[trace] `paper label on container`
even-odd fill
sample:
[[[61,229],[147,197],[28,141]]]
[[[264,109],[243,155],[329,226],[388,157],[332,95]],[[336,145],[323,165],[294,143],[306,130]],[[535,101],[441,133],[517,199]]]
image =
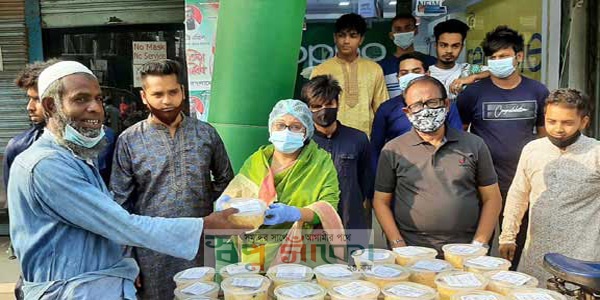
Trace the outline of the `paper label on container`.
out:
[[[375,252],[367,251],[361,255],[361,259],[368,260],[376,260],[374,261],[380,260],[384,260],[389,258],[390,257],[390,253],[384,252]]]
[[[449,286],[454,287],[477,287],[482,285],[481,281],[474,275],[472,274],[462,274],[460,275],[450,276],[444,277],[444,280]]]
[[[496,268],[504,264],[504,261],[500,259],[493,257],[486,256],[482,256],[472,259],[468,260],[469,263],[484,267],[491,268]]]
[[[519,300],[555,300],[553,297],[547,294],[543,293],[513,293],[514,297]]]
[[[497,273],[490,278],[493,280],[500,281],[512,284],[512,285],[521,286],[528,282],[531,278],[522,274],[506,271],[502,271]]]
[[[461,254],[466,255],[473,254],[477,252],[481,249],[480,247],[472,246],[466,246],[468,245],[462,246],[454,246],[449,248],[450,252],[451,252],[455,254]]]
[[[302,279],[306,277],[306,268],[302,267],[294,266],[289,266],[281,265],[277,267],[276,277],[278,278],[293,279]]]
[[[280,291],[284,296],[298,298],[303,298],[308,297],[319,294],[320,292],[321,291],[313,287],[306,285],[291,285],[293,286],[284,287],[280,288]]]
[[[397,296],[410,297],[420,297],[428,293],[429,292],[409,286],[402,285],[398,285],[391,288],[386,291]]]
[[[429,253],[429,252],[424,249],[416,247],[410,246],[405,246],[407,247],[402,247],[394,248],[393,251],[398,254],[404,256],[410,257],[411,256],[418,256],[423,255]]]
[[[438,272],[444,270],[449,267],[446,263],[437,261],[418,261],[411,267],[413,268],[431,271]]]
[[[205,283],[197,282],[181,290],[182,293],[192,295],[201,295],[211,291],[214,289],[214,286]]]
[[[495,296],[491,295],[469,295],[465,296],[461,296],[460,299],[463,300],[497,300],[499,299]]]
[[[249,273],[257,268],[251,265],[230,265],[226,267],[227,274],[228,273],[230,276],[233,275],[245,273]]]
[[[245,278],[237,277],[232,280],[232,286],[241,287],[252,288],[256,289],[262,286],[263,282],[263,278]]]
[[[209,269],[207,268],[194,268],[186,270],[180,275],[179,279],[200,279],[202,278],[208,273]]]
[[[376,292],[376,291],[377,290],[359,283],[353,282],[348,284],[347,284],[333,288],[333,290],[344,296],[349,297],[356,297],[365,295],[370,294]]]
[[[352,275],[352,272],[345,268],[339,266],[335,266],[333,267],[328,267],[319,269],[319,272],[324,275],[328,277],[340,278],[341,277],[347,277]]]
[[[233,203],[231,205],[232,208],[236,208],[240,211],[238,213],[250,214],[253,213],[261,213],[263,210],[263,208],[258,201],[245,201],[247,202]]]
[[[386,278],[391,278],[401,276],[402,272],[398,270],[393,268],[380,265],[377,265],[372,268],[373,269],[367,273],[369,273],[379,277]]]

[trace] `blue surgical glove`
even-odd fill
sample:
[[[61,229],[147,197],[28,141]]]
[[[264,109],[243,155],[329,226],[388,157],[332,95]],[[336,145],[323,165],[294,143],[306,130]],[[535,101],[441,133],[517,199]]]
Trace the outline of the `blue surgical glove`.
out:
[[[278,203],[276,203],[269,206],[269,209],[265,213],[265,218],[264,225],[276,225],[284,223],[300,221],[301,217],[301,212],[299,208]]]
[[[227,204],[231,199],[231,197],[227,195],[223,194],[215,201],[215,211],[221,211],[225,209],[225,204]]]

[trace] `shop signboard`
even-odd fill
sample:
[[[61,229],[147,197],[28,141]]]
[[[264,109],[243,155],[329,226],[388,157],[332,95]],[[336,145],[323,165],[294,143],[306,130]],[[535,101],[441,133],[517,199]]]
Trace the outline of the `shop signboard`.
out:
[[[207,121],[210,98],[211,83],[213,71],[217,23],[219,3],[206,3],[206,0],[186,0],[186,17],[185,21],[186,31],[186,56],[188,76],[190,109],[190,115],[203,121]]]
[[[447,7],[443,5],[444,0],[417,0],[415,7],[415,16],[420,17],[432,17],[439,16],[447,14]]]
[[[163,41],[133,41],[133,69],[134,87],[141,87],[141,80],[140,76],[139,71],[142,65],[148,62],[163,59],[167,59],[167,43]]]

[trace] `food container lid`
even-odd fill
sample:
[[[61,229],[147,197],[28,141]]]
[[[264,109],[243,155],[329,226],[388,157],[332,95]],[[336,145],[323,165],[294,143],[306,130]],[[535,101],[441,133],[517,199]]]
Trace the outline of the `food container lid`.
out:
[[[392,283],[387,285],[383,287],[382,292],[385,296],[401,297],[406,298],[431,299],[436,297],[437,291],[431,287],[420,284],[409,282],[402,282],[398,283]]]
[[[237,216],[254,216],[263,215],[267,209],[267,205],[264,201],[260,199],[250,198],[233,198],[224,205],[225,208],[236,208],[240,211],[234,215]]]
[[[487,248],[480,246],[469,244],[448,244],[441,247],[444,253],[460,256],[482,256],[486,254],[488,250]]]
[[[267,291],[271,283],[269,279],[261,275],[255,274],[249,274],[245,275],[241,275],[227,278],[221,283],[221,287],[224,292],[242,295],[252,294],[258,292]]]
[[[267,275],[271,280],[284,281],[307,281],[313,278],[313,272],[312,268],[303,265],[297,264],[282,264],[271,267],[268,271]]]
[[[282,297],[302,299],[307,298],[324,297],[327,292],[324,288],[319,285],[314,283],[302,282],[290,282],[277,287],[274,292],[274,293],[277,298]]]
[[[380,279],[390,279],[408,278],[410,275],[410,271],[404,267],[394,264],[383,264],[381,265],[373,265],[370,269],[363,272],[366,277],[374,277]]]
[[[471,267],[482,270],[496,270],[500,268],[502,269],[507,268],[511,266],[511,262],[505,259],[496,257],[486,256],[478,256],[478,257],[467,259],[464,263],[464,267]]]
[[[395,259],[395,255],[392,251],[385,249],[360,249],[353,252],[352,255],[355,259],[358,258],[363,261],[366,260],[375,262],[379,261],[383,261],[393,259]]]
[[[428,273],[432,272],[437,273],[445,272],[454,270],[454,267],[448,262],[444,260],[436,259],[422,259],[409,264],[407,268],[413,272],[418,273]]]
[[[515,300],[566,300],[567,297],[557,292],[549,290],[538,288],[528,288],[524,289],[517,289],[509,293],[509,298]]]
[[[180,287],[176,288],[174,292],[176,299],[208,299],[210,294],[218,293],[219,289],[219,285],[214,282],[191,282],[185,284]]]
[[[524,273],[512,271],[499,270],[501,271],[495,271],[487,272],[483,275],[495,284],[500,286],[513,288],[524,287],[535,287],[538,285],[538,281],[536,278]]]
[[[451,297],[451,300],[505,300],[505,296],[489,291],[468,291],[464,292],[460,292],[456,294]]]
[[[195,268],[191,268],[178,272],[173,278],[175,282],[198,281],[203,278],[207,275],[212,273],[213,274],[215,273],[215,269],[211,267],[193,267]]]
[[[438,253],[435,249],[431,248],[414,246],[407,246],[403,247],[398,247],[393,249],[394,254],[398,256],[410,258],[411,257],[428,257],[433,255],[435,257]]]
[[[375,284],[370,282],[358,280],[354,280],[352,281],[336,283],[328,291],[329,295],[334,296],[339,299],[351,299],[370,298],[377,297],[380,293],[379,287]]]
[[[452,271],[437,275],[435,279],[435,284],[439,287],[456,290],[457,289],[468,289],[485,288],[488,283],[488,279],[481,275],[469,272],[456,271]]]
[[[341,280],[356,279],[360,278],[361,274],[355,271],[351,271],[347,265],[339,264],[329,264],[325,265],[322,265],[315,268],[314,272],[317,277],[333,280]]]

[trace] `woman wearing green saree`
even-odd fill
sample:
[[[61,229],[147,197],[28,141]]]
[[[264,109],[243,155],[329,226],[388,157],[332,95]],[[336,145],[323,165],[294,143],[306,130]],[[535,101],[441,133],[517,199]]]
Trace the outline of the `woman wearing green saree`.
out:
[[[257,198],[265,201],[269,208],[265,214],[265,222],[253,236],[258,237],[270,237],[261,241],[239,245],[242,239],[238,239],[237,248],[243,262],[259,263],[266,268],[279,263],[299,263],[307,265],[318,265],[326,262],[336,263],[343,259],[344,245],[340,236],[343,232],[342,223],[336,210],[339,202],[339,187],[336,170],[329,153],[321,149],[311,140],[314,130],[311,112],[305,104],[298,100],[281,100],[275,106],[269,117],[270,144],[262,147],[248,158],[240,170],[223,194],[232,198]],[[311,256],[310,250],[303,246],[308,234],[314,237],[317,233],[322,236],[328,235],[326,244],[334,245],[332,253],[339,259]],[[327,249],[325,255],[333,256]],[[314,228],[324,229],[319,231]],[[313,253],[316,248],[312,247]]]

